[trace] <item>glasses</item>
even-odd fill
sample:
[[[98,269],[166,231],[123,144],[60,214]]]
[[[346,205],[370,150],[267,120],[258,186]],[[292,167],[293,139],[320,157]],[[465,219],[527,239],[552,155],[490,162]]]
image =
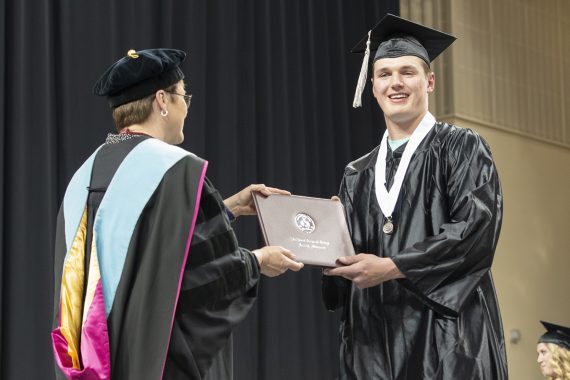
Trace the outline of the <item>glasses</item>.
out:
[[[193,94],[180,94],[175,92],[167,91],[166,92],[168,93],[181,96],[183,97],[185,102],[187,106],[188,109],[191,103],[192,95]]]

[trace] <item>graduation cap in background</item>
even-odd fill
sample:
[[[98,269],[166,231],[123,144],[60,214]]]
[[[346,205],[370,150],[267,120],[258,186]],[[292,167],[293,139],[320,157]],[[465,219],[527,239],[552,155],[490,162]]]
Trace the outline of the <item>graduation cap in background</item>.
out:
[[[364,88],[367,75],[370,52],[375,51],[374,61],[383,58],[394,58],[404,56],[416,56],[425,61],[428,65],[442,52],[455,41],[456,37],[440,31],[418,24],[391,14],[386,14],[350,52],[355,53],[364,53],[364,57],[353,104],[354,108],[361,107],[361,95]]]
[[[570,350],[570,328],[542,321],[541,322],[547,331],[547,332],[540,337],[538,341],[540,343],[552,343],[560,346],[569,350]]]
[[[184,74],[179,67],[186,57],[186,53],[180,50],[158,48],[160,49],[149,49],[137,51],[129,50],[126,55],[110,66],[94,85],[93,94],[101,96],[106,96],[111,107],[113,108],[144,97],[164,88],[171,86],[184,78]]]

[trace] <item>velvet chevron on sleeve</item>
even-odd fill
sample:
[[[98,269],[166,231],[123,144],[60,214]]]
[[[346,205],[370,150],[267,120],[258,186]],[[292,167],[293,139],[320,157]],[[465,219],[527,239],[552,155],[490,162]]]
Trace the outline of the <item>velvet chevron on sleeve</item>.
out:
[[[165,379],[232,379],[231,330],[244,319],[256,299],[259,270],[256,258],[251,252],[239,247],[225,210],[221,196],[207,179],[202,192],[201,204],[190,250],[192,252],[187,263],[173,330],[165,372]]]

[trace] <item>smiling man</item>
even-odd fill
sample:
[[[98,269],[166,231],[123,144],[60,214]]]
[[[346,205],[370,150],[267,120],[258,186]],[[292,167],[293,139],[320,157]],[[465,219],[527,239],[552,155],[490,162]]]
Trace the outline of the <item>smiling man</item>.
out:
[[[435,90],[435,75],[430,69],[430,63],[454,41],[454,37],[391,15],[386,15],[356,47],[355,51],[365,51],[365,60],[358,89],[363,90],[370,50],[376,50],[372,70],[373,94],[384,114],[387,129],[379,146],[346,167],[339,195],[345,207],[350,231],[357,255],[340,259],[342,266],[326,270],[323,279],[323,297],[329,310],[343,308],[341,327],[341,379],[417,380],[422,379],[507,379],[506,355],[500,315],[490,270],[500,230],[502,215],[502,196],[498,176],[488,145],[473,131],[437,121],[428,110],[428,95]],[[354,106],[360,104],[358,93]]]

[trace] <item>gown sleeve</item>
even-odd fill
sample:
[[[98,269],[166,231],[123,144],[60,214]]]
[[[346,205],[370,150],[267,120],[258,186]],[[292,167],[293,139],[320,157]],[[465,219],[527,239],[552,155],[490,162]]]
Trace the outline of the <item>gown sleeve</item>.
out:
[[[174,322],[172,338],[169,349],[169,358],[178,364],[179,371],[191,374],[198,372],[202,376],[210,369],[216,357],[216,365],[223,365],[231,361],[231,357],[219,357],[218,353],[227,345],[233,329],[244,319],[256,300],[258,282],[260,275],[258,262],[253,253],[246,249],[239,247],[221,196],[207,179],[204,184],[198,217],[183,278],[183,282]]]
[[[402,250],[391,258],[406,278],[400,282],[417,295],[430,307],[442,314],[453,317],[457,316],[462,307],[472,294],[482,278],[490,270],[500,230],[502,215],[502,195],[498,175],[488,146],[482,138],[470,130],[460,129],[447,138],[443,145],[439,159],[445,177],[448,212],[447,221],[440,226],[438,233],[414,244]]]

